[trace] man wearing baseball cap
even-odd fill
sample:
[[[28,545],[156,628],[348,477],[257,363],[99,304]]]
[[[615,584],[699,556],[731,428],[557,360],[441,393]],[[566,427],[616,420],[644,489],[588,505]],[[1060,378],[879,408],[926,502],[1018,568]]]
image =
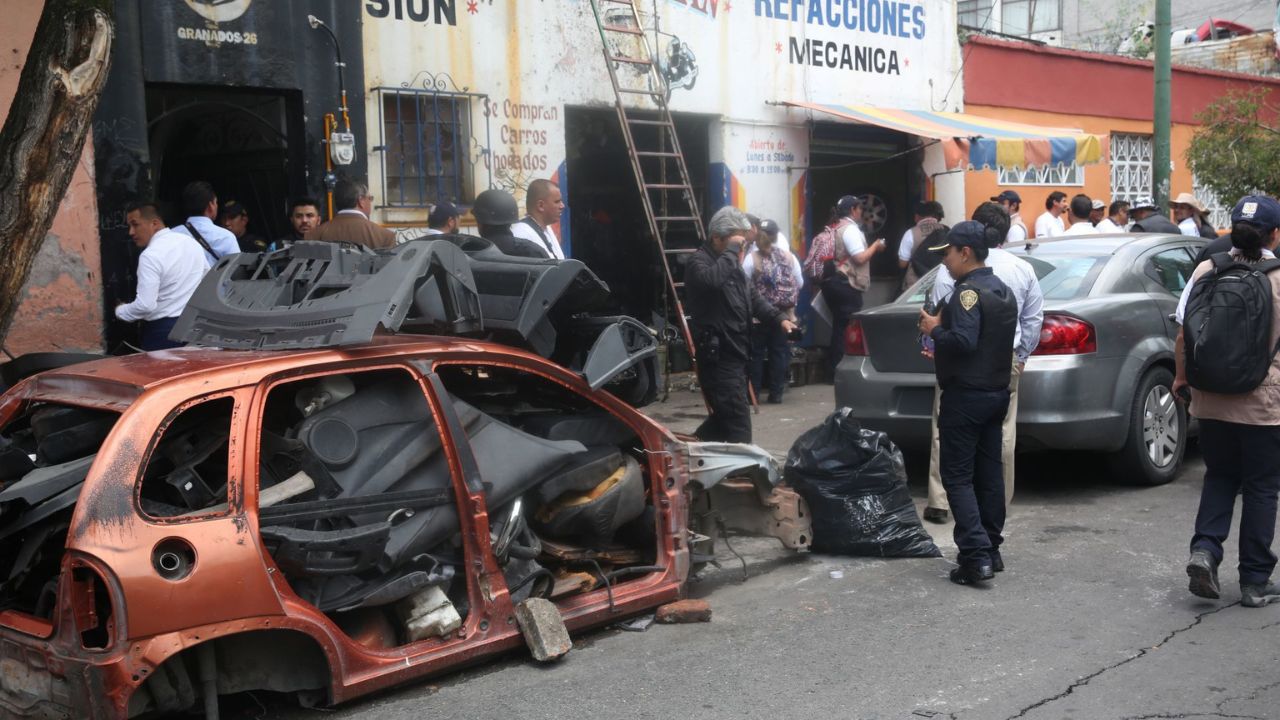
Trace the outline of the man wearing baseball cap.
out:
[[[1156,233],[1181,234],[1179,228],[1166,216],[1160,212],[1151,197],[1145,196],[1136,199],[1131,208],[1131,217],[1135,220],[1129,231],[1135,233]]]
[[[996,196],[991,197],[990,200],[1003,206],[1010,215],[1010,227],[1005,240],[1006,244],[1025,241],[1028,236],[1028,231],[1025,223],[1020,215],[1021,198],[1017,192],[1012,190],[1004,190]]]
[[[1265,372],[1258,386],[1242,391],[1258,377],[1250,374],[1249,382],[1230,388],[1203,383],[1204,377],[1190,376],[1190,413],[1198,420],[1205,471],[1186,570],[1191,594],[1212,600],[1221,597],[1217,569],[1223,559],[1223,545],[1229,536],[1237,495],[1240,499],[1238,569],[1242,606],[1254,608],[1280,602],[1280,587],[1271,580],[1278,559],[1271,547],[1274,538],[1280,482],[1280,390],[1274,379],[1280,375],[1280,357],[1273,351],[1280,339],[1276,316],[1280,311],[1280,268],[1276,267],[1274,252],[1280,242],[1280,204],[1274,198],[1253,195],[1242,198],[1232,211],[1232,249],[1219,270],[1219,259],[1199,265],[1184,289],[1175,317],[1181,328],[1175,343],[1175,396],[1189,385],[1188,362],[1195,362],[1201,370],[1242,374],[1255,362]],[[1220,278],[1232,272],[1234,293],[1270,291],[1270,311],[1222,316],[1205,309],[1223,307],[1214,296]],[[1183,351],[1191,343],[1200,348],[1203,341],[1220,350],[1225,343],[1258,349],[1215,364],[1212,349],[1207,358]],[[1210,283],[1206,292],[1194,292],[1199,282]],[[1245,273],[1233,268],[1237,263],[1250,267]]]
[[[457,208],[453,203],[446,201],[441,201],[433,208],[428,217],[428,228],[423,235],[450,234],[457,233],[459,212]]]
[[[1102,200],[1097,198],[1093,198],[1089,219],[1090,223],[1096,227],[1106,216],[1107,204]]]
[[[1013,359],[1011,352],[1018,326],[1018,306],[1012,291],[984,264],[988,254],[985,225],[974,221],[957,222],[942,242],[930,249],[943,254],[943,264],[956,281],[955,291],[937,316],[921,310],[919,322],[925,356],[934,358],[937,383],[942,392],[938,417],[940,474],[954,520],[954,539],[958,549],[957,568],[950,572],[950,581],[964,586],[991,580],[996,569],[1004,569],[1000,553],[1006,508],[1001,454],[1002,423],[1009,405]]]

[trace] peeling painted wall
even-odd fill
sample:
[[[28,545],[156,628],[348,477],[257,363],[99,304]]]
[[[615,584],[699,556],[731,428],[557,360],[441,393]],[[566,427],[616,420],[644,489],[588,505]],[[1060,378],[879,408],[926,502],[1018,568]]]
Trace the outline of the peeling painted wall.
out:
[[[81,159],[25,285],[15,319],[5,343],[5,349],[13,355],[41,351],[75,351],[98,352],[102,350],[102,291],[93,164],[92,142],[86,141]],[[42,8],[42,2],[6,3],[5,21],[0,26],[0,114],[7,116]]]
[[[651,43],[655,26],[663,33],[659,53],[665,57],[675,34],[696,56],[697,76],[691,87],[674,89],[670,102],[673,112],[711,115],[723,120],[711,124],[712,183],[724,172],[722,198],[794,225],[803,195],[804,172],[788,168],[808,165],[808,112],[769,104],[787,100],[917,109],[959,109],[963,90],[954,82],[960,66],[953,1],[934,0],[636,0]],[[529,180],[554,177],[566,157],[565,108],[574,106],[611,107],[615,101],[590,3],[586,0],[363,0],[371,185],[378,186],[384,170],[378,130],[382,122],[376,88],[438,88],[487,94],[488,100],[476,100],[470,154],[476,191],[492,186],[512,191],[520,202]],[[392,223],[422,223],[426,211],[383,209],[378,219]],[[636,89],[644,89],[645,75],[620,62],[617,72]],[[614,55],[638,55],[626,45],[635,39],[617,35]],[[643,96],[628,96],[628,107],[649,107]],[[626,14],[626,9],[605,1],[602,11]]]

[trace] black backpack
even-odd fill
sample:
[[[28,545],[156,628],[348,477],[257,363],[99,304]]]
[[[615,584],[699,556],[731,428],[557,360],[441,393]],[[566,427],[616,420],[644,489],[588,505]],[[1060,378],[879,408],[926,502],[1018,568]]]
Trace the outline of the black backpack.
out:
[[[917,277],[922,277],[935,267],[941,264],[942,256],[929,250],[936,240],[944,239],[949,231],[949,226],[940,223],[937,228],[925,238],[917,238],[914,248],[909,261],[911,267]]]
[[[1211,256],[1212,269],[1196,281],[1185,307],[1183,329],[1187,381],[1198,390],[1220,394],[1245,394],[1258,387],[1266,377],[1273,359],[1280,348],[1271,346],[1273,289],[1267,274],[1280,268],[1280,260],[1270,259],[1247,265],[1225,252]]]

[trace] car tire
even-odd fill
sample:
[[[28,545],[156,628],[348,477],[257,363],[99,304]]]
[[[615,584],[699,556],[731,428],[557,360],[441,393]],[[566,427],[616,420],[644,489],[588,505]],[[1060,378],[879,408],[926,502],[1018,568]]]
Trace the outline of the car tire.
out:
[[[1130,406],[1129,424],[1125,446],[1110,457],[1110,470],[1117,481],[1127,484],[1147,486],[1163,485],[1174,479],[1180,469],[1187,444],[1189,417],[1185,407],[1174,399],[1172,392],[1173,374],[1165,367],[1152,367],[1142,377]]]

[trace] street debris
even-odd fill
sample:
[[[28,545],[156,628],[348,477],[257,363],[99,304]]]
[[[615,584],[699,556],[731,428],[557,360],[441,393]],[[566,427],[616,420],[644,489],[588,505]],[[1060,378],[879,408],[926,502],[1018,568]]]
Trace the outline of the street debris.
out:
[[[885,433],[862,428],[848,408],[842,408],[828,417],[823,424],[802,434],[792,446],[785,465],[785,479],[807,502],[812,514],[813,552],[846,555],[880,557],[940,557],[941,553],[921,524],[907,486],[905,467],[901,453]]]
[[[521,631],[534,659],[540,662],[549,662],[559,659],[569,652],[572,646],[568,631],[557,607],[551,601],[540,598],[528,598],[515,606],[515,616]]]
[[[679,624],[705,622],[711,622],[711,609],[708,602],[704,600],[687,599],[660,606],[656,612],[656,622],[663,624]]]

